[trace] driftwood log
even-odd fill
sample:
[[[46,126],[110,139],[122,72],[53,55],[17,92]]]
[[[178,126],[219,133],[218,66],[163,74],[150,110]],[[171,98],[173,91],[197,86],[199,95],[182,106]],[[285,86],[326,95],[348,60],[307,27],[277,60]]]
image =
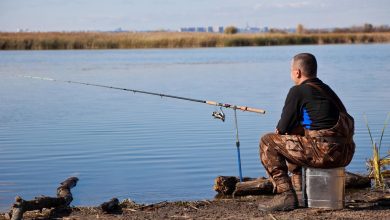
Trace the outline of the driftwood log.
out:
[[[369,176],[365,176],[348,172],[346,172],[345,187],[351,189],[356,189],[367,188],[371,186],[371,180]]]
[[[234,191],[232,195],[235,196],[258,195],[271,194],[273,194],[273,186],[272,182],[268,179],[263,177],[257,179],[248,181],[238,182]]]
[[[225,196],[226,195],[240,196],[253,195],[258,195],[273,194],[273,186],[272,182],[268,179],[263,177],[259,178],[249,178],[247,177],[243,179],[243,182],[239,182],[239,178],[232,176],[219,176],[215,179],[213,189],[221,195]],[[356,174],[348,172],[346,172],[345,187],[348,188],[354,188],[354,189],[370,187],[371,181],[369,177]]]
[[[219,193],[220,193],[223,195],[232,195],[236,188],[236,184],[239,183],[239,178],[234,176],[219,176],[214,180],[214,184],[213,189]],[[243,182],[247,182],[256,180],[256,178],[243,177]]]
[[[45,208],[51,208],[68,207],[73,199],[71,192],[71,188],[75,187],[78,181],[78,177],[70,177],[60,184],[60,185],[57,189],[57,197],[51,197],[43,196],[37,197],[33,200],[28,201],[24,200],[19,196],[15,197],[15,202],[12,207],[12,210],[9,217],[12,220],[19,220],[23,218],[23,214],[28,211],[37,210],[41,210]]]

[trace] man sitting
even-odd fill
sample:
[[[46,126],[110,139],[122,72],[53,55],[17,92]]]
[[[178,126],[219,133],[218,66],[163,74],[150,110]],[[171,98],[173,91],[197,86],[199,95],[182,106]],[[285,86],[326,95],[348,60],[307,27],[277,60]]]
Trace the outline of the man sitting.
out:
[[[260,205],[259,209],[265,211],[292,210],[298,207],[298,201],[296,192],[301,190],[302,179],[301,178],[302,167],[327,168],[343,167],[348,165],[352,159],[355,149],[355,144],[353,140],[354,128],[354,119],[347,113],[346,109],[340,99],[330,87],[317,78],[317,62],[314,55],[307,53],[302,53],[294,56],[291,66],[291,78],[295,85],[290,90],[287,96],[283,110],[278,124],[275,133],[270,133],[263,136],[260,142],[260,155],[261,161],[274,184],[274,190],[277,194],[268,205]],[[289,177],[288,172],[292,172],[292,178]]]

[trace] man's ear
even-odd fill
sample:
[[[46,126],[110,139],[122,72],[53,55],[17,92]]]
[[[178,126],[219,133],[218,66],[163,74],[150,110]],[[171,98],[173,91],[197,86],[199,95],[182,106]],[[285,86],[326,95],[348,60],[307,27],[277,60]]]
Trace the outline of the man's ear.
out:
[[[296,76],[298,79],[302,77],[302,73],[300,69],[299,68],[296,72]]]

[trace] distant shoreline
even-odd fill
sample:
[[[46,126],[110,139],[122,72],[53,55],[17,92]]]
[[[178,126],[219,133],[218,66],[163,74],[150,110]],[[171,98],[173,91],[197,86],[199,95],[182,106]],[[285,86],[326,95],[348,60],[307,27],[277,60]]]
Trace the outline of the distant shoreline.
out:
[[[72,50],[77,49],[135,49],[158,48],[195,48],[218,47],[264,46],[293,45],[311,45],[334,44],[356,44],[379,43],[390,43],[390,32],[360,33],[328,33],[292,34],[270,33],[248,34],[230,34],[208,33],[183,33],[161,32],[139,33],[126,32],[118,33],[88,32],[42,32],[20,33],[8,33],[4,32],[0,34],[0,50],[64,50],[68,49]]]

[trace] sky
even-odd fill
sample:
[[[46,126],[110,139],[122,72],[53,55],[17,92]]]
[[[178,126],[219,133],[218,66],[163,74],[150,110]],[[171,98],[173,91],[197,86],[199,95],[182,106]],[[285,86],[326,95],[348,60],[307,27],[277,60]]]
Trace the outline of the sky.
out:
[[[355,25],[362,25],[367,22],[376,25],[390,25],[390,0],[384,0],[0,0],[0,31],[16,31],[20,29],[27,29],[33,31],[73,31],[96,30],[106,31],[121,28],[125,30],[158,30],[165,29],[176,30],[181,27],[189,27],[224,26],[233,25],[239,27],[253,26],[258,27],[293,28],[302,23],[304,27],[313,28],[349,27]]]

